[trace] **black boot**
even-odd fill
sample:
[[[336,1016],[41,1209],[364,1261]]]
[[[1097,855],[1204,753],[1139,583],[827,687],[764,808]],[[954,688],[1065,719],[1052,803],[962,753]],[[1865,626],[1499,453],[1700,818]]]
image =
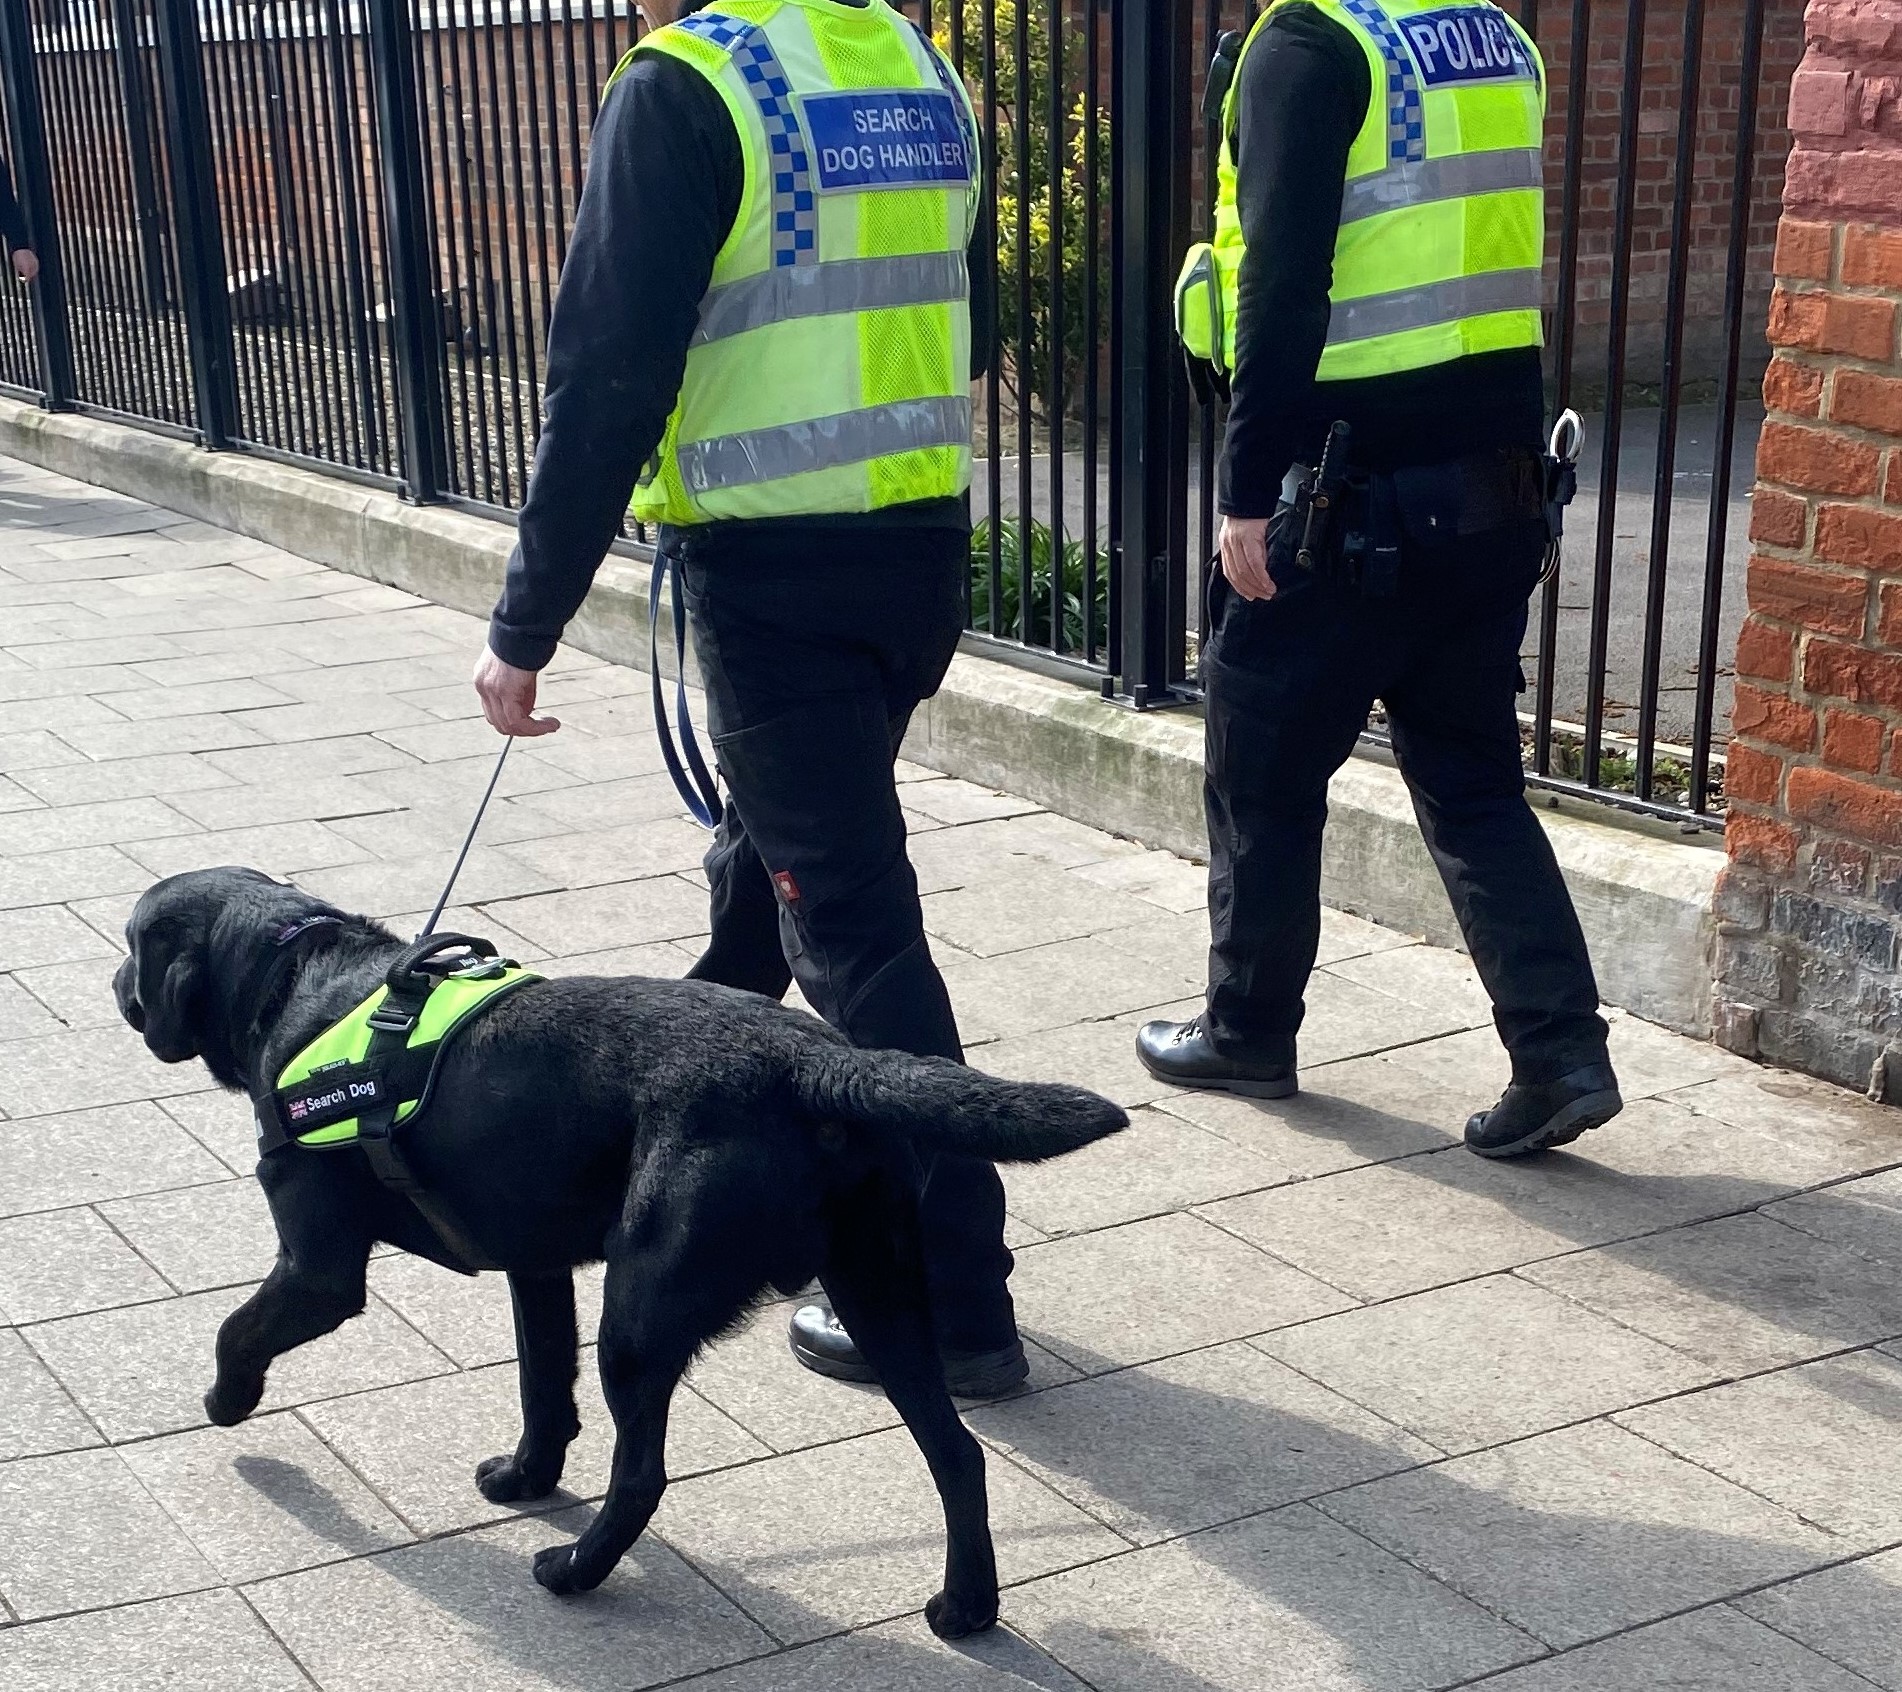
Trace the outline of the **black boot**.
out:
[[[1533,1084],[1512,1082],[1495,1108],[1472,1115],[1465,1128],[1465,1143],[1481,1156],[1500,1158],[1516,1156],[1566,1144],[1617,1116],[1623,1105],[1615,1074],[1608,1061],[1579,1068],[1552,1082]]]
[[[858,1382],[876,1383],[877,1376],[827,1302],[817,1302],[797,1307],[790,1324],[789,1339],[794,1356],[804,1367],[833,1378]],[[1007,1346],[980,1352],[942,1349],[947,1385],[954,1396],[965,1398],[994,1398],[1020,1387],[1028,1376],[1028,1362],[1020,1339],[1014,1333]]]
[[[1259,1060],[1240,1054],[1225,1054],[1217,1049],[1200,1017],[1181,1023],[1154,1020],[1140,1027],[1136,1042],[1139,1059],[1151,1075],[1177,1086],[1222,1091],[1253,1098],[1276,1099],[1292,1096],[1298,1089],[1294,1064]]]

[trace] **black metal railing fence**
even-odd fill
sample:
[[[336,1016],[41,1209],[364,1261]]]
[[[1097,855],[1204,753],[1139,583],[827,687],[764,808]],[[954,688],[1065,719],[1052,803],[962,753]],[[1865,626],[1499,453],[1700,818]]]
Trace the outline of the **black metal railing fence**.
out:
[[[22,197],[47,269],[34,292],[0,286],[0,387],[395,487],[411,497],[506,515],[521,504],[537,431],[543,343],[603,84],[639,27],[627,0],[0,0],[0,94]],[[1548,367],[1553,404],[1588,403],[1597,453],[1561,574],[1540,595],[1528,644],[1527,764],[1534,781],[1693,821],[1721,812],[1721,732],[1741,566],[1739,522],[1764,293],[1751,266],[1772,157],[1758,142],[1764,96],[1781,100],[1782,57],[1765,73],[1765,33],[1787,40],[1796,0],[1573,0],[1518,3],[1553,62]],[[1194,701],[1221,415],[1192,401],[1173,339],[1171,291],[1180,251],[1211,217],[1216,129],[1197,112],[1212,43],[1251,21],[1253,0],[912,0],[911,15],[943,45],[972,87],[992,168],[999,365],[978,390],[971,629],[983,650],[1082,677],[1137,708]],[[1632,299],[1659,288],[1634,363]],[[1672,174],[1646,152],[1666,126],[1676,141]],[[1676,57],[1645,50],[1663,20],[1676,32]],[[1708,167],[1711,136],[1729,137],[1723,182]],[[1595,120],[1593,103],[1615,106],[1615,137]]]

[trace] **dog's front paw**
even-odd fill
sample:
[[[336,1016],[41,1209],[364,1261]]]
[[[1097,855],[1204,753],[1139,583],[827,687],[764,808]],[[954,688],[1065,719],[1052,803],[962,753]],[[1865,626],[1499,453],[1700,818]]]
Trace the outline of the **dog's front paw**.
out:
[[[547,1497],[557,1488],[558,1474],[545,1475],[530,1467],[524,1466],[515,1454],[486,1458],[475,1470],[476,1486],[485,1499],[498,1505]]]
[[[263,1395],[264,1386],[262,1380],[235,1387],[221,1378],[205,1393],[203,1403],[206,1414],[213,1424],[225,1427],[234,1426],[246,1419],[257,1407]]]
[[[994,1589],[984,1596],[954,1597],[942,1590],[927,1602],[925,1615],[932,1632],[941,1639],[952,1640],[989,1629],[998,1620],[998,1599]]]

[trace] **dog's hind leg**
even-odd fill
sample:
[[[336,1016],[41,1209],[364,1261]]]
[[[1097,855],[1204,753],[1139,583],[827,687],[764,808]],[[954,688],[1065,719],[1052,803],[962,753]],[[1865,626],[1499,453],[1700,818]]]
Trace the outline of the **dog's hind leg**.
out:
[[[542,1275],[509,1272],[516,1338],[523,1430],[516,1452],[483,1460],[476,1470],[477,1487],[490,1502],[505,1503],[544,1497],[560,1482],[567,1449],[581,1429],[574,1399],[578,1344],[572,1271]]]
[[[534,1578],[557,1594],[591,1590],[602,1582],[643,1531],[666,1490],[665,1439],[670,1401],[679,1378],[701,1344],[730,1325],[766,1281],[765,1274],[746,1271],[747,1253],[734,1251],[734,1238],[710,1210],[672,1196],[656,1202],[643,1220],[610,1242],[598,1360],[605,1400],[615,1422],[616,1440],[608,1492],[596,1516],[574,1544],[549,1547],[534,1557]]]
[[[880,1172],[842,1196],[833,1214],[827,1262],[821,1277],[835,1311],[869,1363],[926,1459],[945,1510],[947,1542],[944,1588],[925,1606],[928,1624],[941,1638],[957,1638],[992,1626],[998,1615],[997,1573],[990,1530],[982,1448],[961,1422],[948,1390],[931,1323],[915,1205]]]

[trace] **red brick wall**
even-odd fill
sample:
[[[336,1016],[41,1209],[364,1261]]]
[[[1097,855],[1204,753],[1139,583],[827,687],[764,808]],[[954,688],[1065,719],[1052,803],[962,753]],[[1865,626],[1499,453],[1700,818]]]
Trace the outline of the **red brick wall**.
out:
[[[1902,575],[1902,11],[1902,0],[1812,0],[1807,19],[1809,51],[1793,83],[1790,110],[1798,141],[1789,166],[1768,338],[1776,351],[1764,387],[1770,415],[1759,449],[1746,620],[1739,641],[1734,732],[1727,771],[1729,864],[1719,891],[1720,946],[1715,1024],[1724,1043],[1894,1097],[1902,1087]]]
[[[1651,383],[1661,376],[1684,39],[1682,0],[1657,0],[1646,11],[1633,227],[1628,380]],[[1722,312],[1736,154],[1744,0],[1711,0],[1706,9],[1696,132],[1696,160],[1686,337],[1687,373],[1694,379],[1717,374],[1722,356]],[[1610,308],[1620,124],[1626,49],[1626,0],[1590,0],[1590,35],[1580,203],[1576,381],[1581,388],[1603,387]],[[1760,375],[1766,357],[1762,342],[1789,133],[1785,111],[1791,75],[1803,50],[1802,0],[1767,0],[1751,203],[1745,381]],[[1571,75],[1572,5],[1546,0],[1538,9],[1536,32],[1551,87],[1547,142],[1549,294],[1555,294],[1562,211],[1560,194]]]

